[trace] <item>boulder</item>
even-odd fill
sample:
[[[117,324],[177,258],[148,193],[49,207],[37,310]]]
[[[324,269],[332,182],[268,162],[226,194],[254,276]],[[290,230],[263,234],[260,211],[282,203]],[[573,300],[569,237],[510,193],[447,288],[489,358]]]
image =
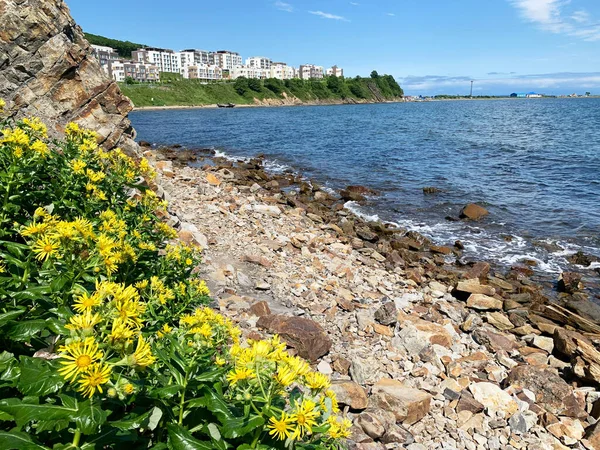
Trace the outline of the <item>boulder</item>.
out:
[[[351,186],[347,186],[345,190],[349,192],[364,195],[379,195],[379,192],[373,189],[364,186],[358,185],[349,185]]]
[[[482,294],[471,294],[467,300],[467,306],[470,308],[480,310],[501,310],[503,307],[503,301],[499,299]]]
[[[469,279],[473,278],[477,278],[482,279],[486,278],[489,273],[490,269],[490,264],[485,262],[476,262],[468,271],[464,276]],[[457,248],[461,248],[458,245]],[[456,241],[459,242],[461,241]],[[462,242],[461,245],[462,247]]]
[[[599,258],[595,256],[586,254],[580,251],[572,255],[567,258],[570,263],[586,267],[590,266],[594,262],[598,262]]]
[[[298,355],[311,361],[315,361],[329,352],[332,342],[320,325],[310,319],[293,316],[291,317],[280,315],[261,316],[257,322],[257,326],[265,329],[271,333],[278,334],[287,345],[295,349],[298,353]]]
[[[221,183],[221,180],[215,175],[209,172],[209,173],[206,174],[206,180],[210,185],[219,187]]]
[[[332,382],[331,386],[331,390],[335,392],[337,400],[340,405],[347,406],[353,410],[363,410],[367,408],[368,404],[368,398],[364,389],[356,383],[352,381],[337,380]]]
[[[483,382],[479,383],[470,384],[469,388],[475,400],[483,405],[487,410],[489,415],[493,417],[497,411],[502,411],[505,415],[510,416],[518,411],[518,404],[517,403],[508,392],[502,390],[498,385],[487,382]]]
[[[459,282],[455,288],[456,294],[481,294],[489,296],[495,295],[496,291],[494,287],[487,285],[482,285],[477,277],[469,279]]]
[[[511,370],[507,379],[507,383],[514,387],[524,388],[529,390],[535,394],[536,404],[551,413],[558,416],[577,417],[584,417],[587,415],[574,394],[572,387],[563,380],[554,369],[525,365],[516,367]]]
[[[572,294],[583,289],[582,275],[574,272],[562,272],[558,280],[557,287],[560,292],[564,292]]]
[[[478,205],[474,204],[468,204],[462,209],[459,215],[460,219],[478,220],[490,213],[484,208]]]
[[[133,141],[135,133],[127,116],[133,107],[131,101],[121,93],[119,86],[105,74],[96,58],[92,57],[92,50],[80,27],[76,25],[65,2],[57,0],[5,1],[0,3],[0,97],[6,101],[6,111],[9,119],[17,120],[31,116],[37,116],[48,125],[48,135],[55,139],[62,135],[67,124],[72,121],[99,134],[98,143],[106,149],[121,148],[131,155],[137,155],[140,147]]]
[[[384,304],[374,312],[374,317],[376,321],[383,325],[392,325],[396,323],[397,319],[398,312],[394,302],[389,302]]]
[[[513,350],[519,347],[519,345],[514,336],[501,334],[490,331],[483,328],[477,328],[473,333],[473,338],[478,344],[483,345],[491,352],[494,353],[503,350],[509,353]]]
[[[430,411],[431,395],[423,391],[408,387],[398,381],[384,378],[378,381],[372,388],[372,392],[371,403],[380,408],[392,412],[395,416],[397,422],[401,422],[405,425],[411,425],[422,419]]]
[[[271,315],[271,311],[269,306],[267,302],[265,301],[261,301],[252,305],[249,310],[250,313],[258,317],[268,316]]]

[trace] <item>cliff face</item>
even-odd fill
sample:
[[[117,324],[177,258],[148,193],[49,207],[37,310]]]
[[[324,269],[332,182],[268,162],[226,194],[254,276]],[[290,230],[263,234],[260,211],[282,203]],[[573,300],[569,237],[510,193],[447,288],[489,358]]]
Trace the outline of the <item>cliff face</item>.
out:
[[[61,0],[0,0],[0,97],[6,101],[9,114],[14,118],[34,115],[40,117],[48,126],[54,136],[59,136],[67,123],[74,121],[99,133],[102,145],[108,149],[118,146],[129,152],[135,152],[137,147],[133,140],[135,133],[127,117],[132,108],[130,100],[122,94],[117,84],[109,80],[92,54],[90,45],[85,39],[81,28],[76,25],[65,2]]]

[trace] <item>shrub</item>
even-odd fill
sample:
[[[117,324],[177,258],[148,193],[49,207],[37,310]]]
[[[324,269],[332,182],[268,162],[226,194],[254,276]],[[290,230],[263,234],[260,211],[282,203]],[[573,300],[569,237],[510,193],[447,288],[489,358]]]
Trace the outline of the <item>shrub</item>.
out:
[[[206,284],[194,275],[200,261],[200,250],[175,241],[176,231],[161,219],[168,218],[166,206],[150,188],[154,174],[147,160],[135,161],[118,150],[106,152],[98,147],[96,134],[69,124],[64,141],[48,141],[45,125],[35,119],[25,119],[14,124],[3,123],[0,138],[0,198],[3,202],[0,224],[0,345],[0,437],[4,448],[29,449],[101,448],[164,449],[340,448],[351,423],[337,416],[338,408],[327,378],[311,370],[306,361],[289,355],[277,337],[264,341],[241,341],[241,331],[230,321],[204,305],[210,300]]]
[[[249,78],[251,79],[248,79],[248,88],[256,92],[261,92],[262,90],[262,84],[261,80],[253,78]]]
[[[244,96],[249,90],[248,79],[244,77],[240,77],[238,78],[237,78],[234,84],[234,88],[239,95]]]

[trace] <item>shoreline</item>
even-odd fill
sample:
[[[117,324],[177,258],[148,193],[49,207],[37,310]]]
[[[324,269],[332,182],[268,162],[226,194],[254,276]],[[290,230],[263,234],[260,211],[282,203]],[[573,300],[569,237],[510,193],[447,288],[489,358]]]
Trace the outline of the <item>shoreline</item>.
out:
[[[206,249],[202,272],[214,293],[215,306],[238,323],[250,337],[274,332],[268,312],[304,318],[317,324],[332,342],[329,351],[315,359],[319,371],[332,376],[341,404],[354,422],[355,448],[398,448],[390,445],[412,445],[411,449],[439,448],[445,442],[460,448],[560,448],[583,441],[588,449],[598,448],[589,443],[600,442],[600,430],[586,420],[599,397],[591,394],[597,382],[587,343],[600,339],[600,327],[592,321],[546,299],[541,288],[518,270],[505,275],[486,263],[475,263],[465,267],[450,262],[461,249],[437,246],[418,234],[364,221],[342,207],[340,200],[295,175],[267,175],[259,158],[236,164],[203,151],[147,150],[146,155],[156,158],[163,194],[182,223],[181,230],[191,230]],[[390,378],[411,392],[404,406],[414,412],[416,421],[397,417],[378,434],[368,425],[374,421],[384,423],[389,413],[377,392],[383,379]],[[428,402],[413,402],[417,397]]]

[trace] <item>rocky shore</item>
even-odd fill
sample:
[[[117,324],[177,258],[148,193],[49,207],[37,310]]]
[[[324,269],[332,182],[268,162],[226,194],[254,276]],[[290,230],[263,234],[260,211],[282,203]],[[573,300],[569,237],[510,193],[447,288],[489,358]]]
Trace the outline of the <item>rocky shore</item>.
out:
[[[369,189],[351,186],[337,197],[292,174],[272,175],[265,172],[260,159],[233,163],[205,151],[142,148],[159,171],[157,190],[169,201],[173,224],[179,229],[180,238],[205,247],[205,259],[200,274],[211,286],[216,308],[236,321],[249,338],[278,333],[296,353],[312,361],[320,372],[330,375],[342,409],[354,423],[351,449],[381,449],[600,449],[600,389],[600,330],[597,307],[580,292],[581,281],[577,274],[564,274],[558,286],[563,292],[551,301],[543,287],[530,280],[531,269],[518,265],[505,274],[484,262],[462,262],[460,242],[442,247],[415,233],[382,224],[366,222],[342,207],[346,200],[359,200]],[[467,218],[474,208],[462,211]]]

